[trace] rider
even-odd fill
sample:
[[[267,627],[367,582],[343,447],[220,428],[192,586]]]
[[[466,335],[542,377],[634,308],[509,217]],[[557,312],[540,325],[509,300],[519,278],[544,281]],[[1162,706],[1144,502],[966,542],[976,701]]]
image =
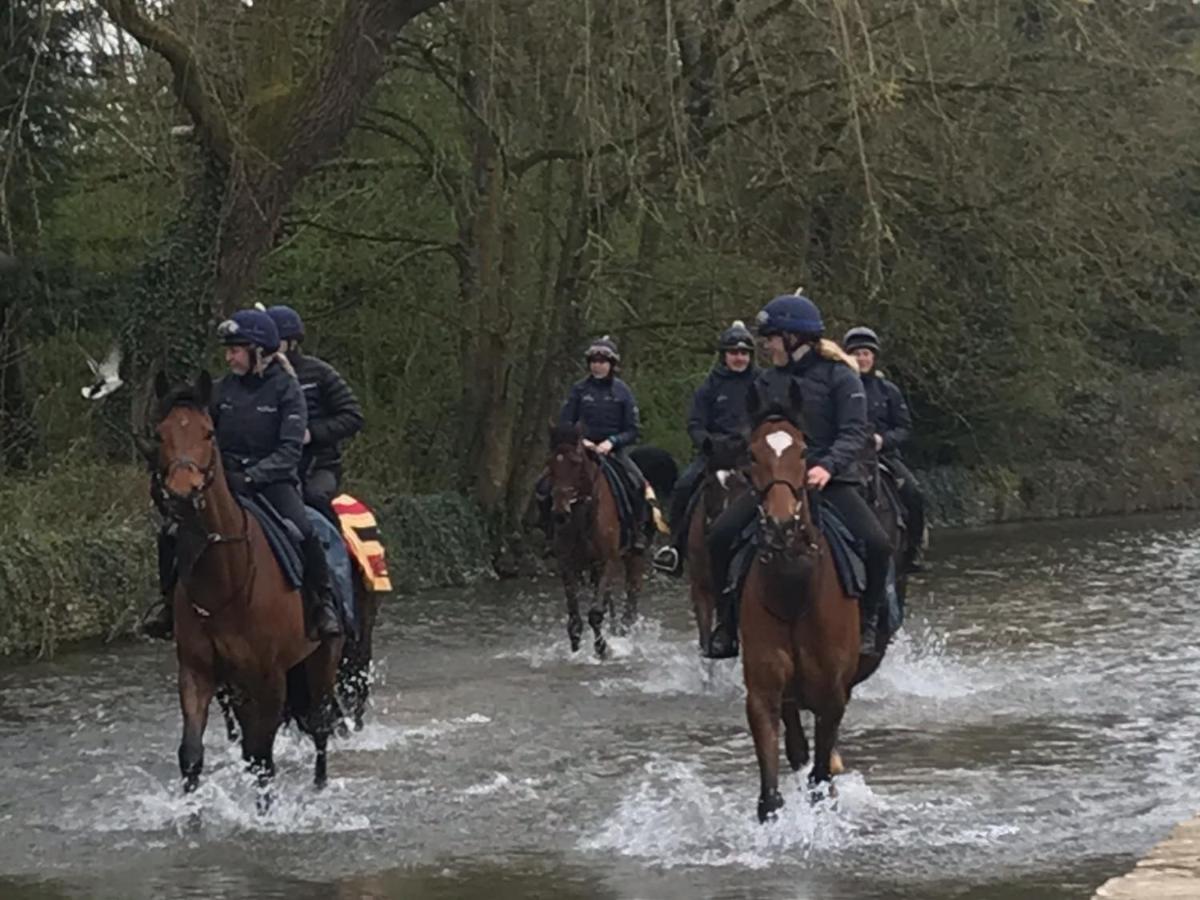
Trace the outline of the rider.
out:
[[[775,367],[760,374],[758,382],[766,391],[781,378],[796,380],[803,398],[802,415],[807,446],[807,487],[812,491],[820,491],[855,535],[862,540],[866,550],[867,587],[861,600],[862,623],[860,653],[875,655],[877,619],[883,603],[890,552],[888,537],[862,494],[865,478],[861,463],[867,437],[865,391],[861,380],[851,361],[833,343],[821,340],[825,328],[818,307],[807,297],[794,294],[776,297],[757,314],[758,333],[765,341]],[[707,649],[710,658],[724,658],[737,655],[736,595],[727,582],[734,542],[754,516],[759,499],[751,493],[732,504],[714,523],[708,543],[715,584],[722,586],[717,612],[719,621]]]
[[[899,387],[874,368],[882,348],[878,336],[870,327],[861,326],[850,329],[844,336],[842,347],[856,359],[867,396],[868,421],[873,435],[874,450],[886,463],[896,478],[900,497],[907,511],[910,540],[909,558],[905,562],[907,571],[922,571],[924,567],[920,558],[925,525],[925,501],[918,482],[902,460],[901,448],[912,437],[912,422],[909,408]]]
[[[301,533],[306,585],[302,595],[312,605],[308,612],[314,629],[322,639],[342,634],[334,603],[325,553],[307,517],[299,493],[296,467],[300,457],[307,420],[305,405],[296,379],[286,358],[279,355],[279,335],[273,320],[262,310],[240,310],[217,328],[231,374],[220,380],[210,409],[216,442],[221,453],[229,488],[238,494],[260,493],[282,516],[292,521]],[[169,637],[173,626],[173,605],[169,602],[170,578],[162,578],[163,601],[147,617],[142,629],[153,637]],[[174,535],[160,531],[160,560],[174,558]]]
[[[363,428],[364,420],[359,403],[348,385],[333,367],[319,358],[302,353],[300,346],[305,337],[304,323],[298,313],[291,306],[275,305],[265,310],[277,327],[282,348],[295,371],[307,408],[308,417],[299,469],[305,503],[317,509],[336,524],[338,520],[332,508],[332,500],[339,492],[342,469],[341,443],[355,435]]]
[[[628,385],[614,374],[620,360],[617,344],[607,335],[591,342],[585,353],[590,375],[573,385],[559,415],[560,427],[582,426],[584,446],[616,462],[621,470],[629,487],[634,517],[633,540],[635,548],[644,548],[647,539],[643,527],[646,511],[643,475],[628,455],[628,449],[638,440],[640,429],[639,409],[635,398]]]
[[[705,471],[706,465],[703,448],[706,439],[713,435],[745,435],[749,426],[746,400],[749,389],[759,374],[753,363],[754,337],[742,321],[735,321],[720,334],[717,344],[719,358],[706,379],[694,393],[686,427],[697,455],[676,481],[671,499],[670,514],[670,544],[660,549],[653,559],[655,567],[670,574],[677,575],[682,571],[683,556],[686,551],[688,524],[685,520],[690,500]]]

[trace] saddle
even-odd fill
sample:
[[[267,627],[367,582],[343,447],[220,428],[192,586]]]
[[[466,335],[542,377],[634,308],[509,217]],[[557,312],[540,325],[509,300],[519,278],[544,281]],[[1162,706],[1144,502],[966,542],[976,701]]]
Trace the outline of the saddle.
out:
[[[300,548],[302,537],[296,525],[284,517],[261,495],[238,495],[239,504],[259,522],[274,556],[289,586],[297,590],[303,589],[304,577],[303,557]],[[350,557],[339,529],[323,515],[312,507],[306,507],[306,513],[324,549],[330,573],[331,585],[342,617],[351,636],[358,634]]]
[[[863,595],[867,583],[864,545],[845,524],[835,508],[818,495],[813,508],[817,512],[816,523],[827,542],[838,578],[844,592],[849,598],[858,599]],[[729,573],[729,582],[740,607],[740,598],[746,577],[761,546],[759,524],[755,519],[743,531],[736,542]],[[880,618],[880,627],[889,637],[902,625],[904,612],[896,584],[895,568],[893,560],[889,566],[885,592],[885,603]],[[786,621],[794,620],[800,611],[799,605],[788,598],[782,598],[769,608],[772,614]]]
[[[596,456],[603,474],[613,494],[616,504],[620,526],[622,548],[628,548],[633,545],[636,529],[641,528],[642,523],[637,512],[639,506],[634,499],[645,495],[645,477],[638,478],[635,484],[631,468],[610,457],[597,454]]]

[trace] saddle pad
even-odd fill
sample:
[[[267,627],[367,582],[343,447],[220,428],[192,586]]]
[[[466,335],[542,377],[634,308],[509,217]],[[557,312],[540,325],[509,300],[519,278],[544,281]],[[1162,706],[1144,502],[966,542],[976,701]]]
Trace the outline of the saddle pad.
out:
[[[623,549],[633,544],[633,529],[639,526],[634,522],[633,503],[630,494],[631,487],[628,483],[620,466],[605,456],[598,456],[601,469],[612,491],[616,504],[620,526],[620,542]]]
[[[384,550],[375,516],[367,506],[348,494],[342,494],[333,499],[331,505],[338,516],[343,538],[350,554],[358,566],[367,590],[373,592],[387,592],[392,590]]]
[[[352,565],[346,545],[338,528],[323,514],[312,507],[306,507],[306,513],[323,547],[328,563],[331,585],[341,611],[342,618],[350,637],[357,637],[357,620],[352,575]]]
[[[299,589],[303,583],[303,562],[298,546],[300,536],[296,526],[284,519],[266,499],[257,495],[239,495],[237,497],[239,504],[258,521],[263,530],[273,554],[276,559],[289,586],[294,589]]]

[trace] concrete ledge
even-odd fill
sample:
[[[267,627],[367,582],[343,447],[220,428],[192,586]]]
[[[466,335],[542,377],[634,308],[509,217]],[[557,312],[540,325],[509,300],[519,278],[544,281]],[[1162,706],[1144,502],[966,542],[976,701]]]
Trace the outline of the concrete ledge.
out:
[[[1100,887],[1094,895],[1093,900],[1193,900],[1200,897],[1200,816],[1176,827],[1169,837],[1154,847],[1128,874],[1111,879]]]

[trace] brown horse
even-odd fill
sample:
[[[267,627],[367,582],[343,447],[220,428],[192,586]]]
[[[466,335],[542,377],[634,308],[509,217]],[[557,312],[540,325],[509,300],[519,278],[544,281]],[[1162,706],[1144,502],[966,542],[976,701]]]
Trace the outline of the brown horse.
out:
[[[699,644],[702,652],[708,647],[714,622],[716,600],[721,586],[714,585],[707,546],[708,529],[720,514],[735,500],[751,488],[748,476],[749,456],[746,440],[740,436],[716,436],[705,439],[702,451],[705,461],[705,474],[698,488],[701,496],[695,504],[688,524],[687,539],[687,560],[691,601],[698,630]]]
[[[816,725],[814,756],[809,785],[815,789],[832,779],[837,735],[854,684],[873,673],[880,658],[859,656],[860,615],[858,602],[846,594],[838,578],[827,541],[814,522],[806,488],[805,442],[802,430],[789,416],[789,410],[800,408],[800,397],[791,396],[788,403],[769,406],[752,390],[749,407],[759,413],[751,438],[751,480],[759,501],[760,538],[757,553],[746,578],[742,596],[741,631],[747,714],[760,770],[759,821],[771,820],[784,802],[778,790],[780,721],[784,724],[787,758],[794,771],[809,762],[808,744],[800,723],[800,709],[813,711]]]
[[[279,726],[289,714],[313,739],[316,747],[315,782],[320,787],[326,782],[326,747],[333,721],[333,691],[343,639],[315,642],[307,638],[301,596],[285,580],[257,520],[241,507],[228,488],[208,409],[212,391],[211,377],[202,372],[194,385],[172,390],[161,372],[155,382],[160,407],[155,443],[147,449],[165,508],[176,522],[179,578],[173,592],[180,698],[184,727],[178,758],[186,792],[196,790],[203,765],[203,740],[210,704],[218,684],[227,683],[241,734],[243,757],[258,776],[261,808],[270,801],[266,790],[274,773],[273,744]]]
[[[587,618],[594,635],[594,651],[602,658],[607,655],[608,647],[603,631],[605,615],[613,610],[612,594],[617,584],[624,578],[625,600],[620,624],[621,630],[627,629],[637,619],[637,604],[643,583],[645,564],[642,552],[623,547],[617,501],[595,454],[583,446],[579,427],[552,426],[550,432],[551,455],[547,465],[554,526],[553,546],[567,600],[568,630],[572,653],[579,649],[583,627],[580,611],[579,594],[584,574],[588,575],[593,591]]]

